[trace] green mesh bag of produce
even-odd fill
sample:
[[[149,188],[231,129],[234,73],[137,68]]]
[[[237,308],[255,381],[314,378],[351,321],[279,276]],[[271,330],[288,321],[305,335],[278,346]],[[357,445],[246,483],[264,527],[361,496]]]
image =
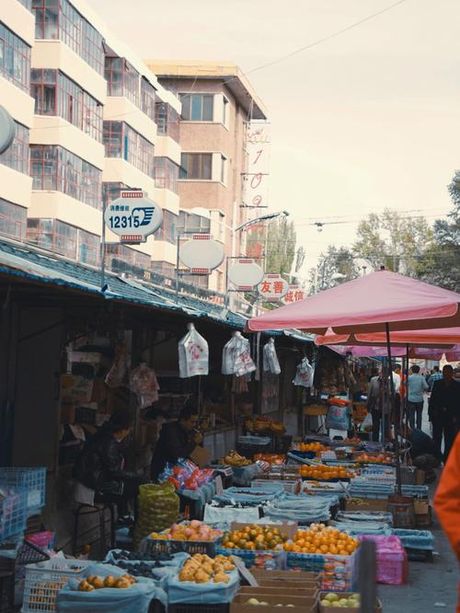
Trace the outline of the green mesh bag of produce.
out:
[[[134,532],[134,546],[137,548],[143,538],[154,532],[159,532],[164,530],[176,522],[179,514],[179,498],[176,493],[173,485],[169,483],[159,485],[153,484],[141,485],[139,489],[138,501],[139,513]]]

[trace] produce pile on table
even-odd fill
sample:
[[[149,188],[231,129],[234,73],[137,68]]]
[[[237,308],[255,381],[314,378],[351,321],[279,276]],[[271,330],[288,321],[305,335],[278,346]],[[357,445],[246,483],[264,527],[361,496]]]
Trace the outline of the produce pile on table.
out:
[[[213,541],[222,535],[222,531],[212,528],[206,524],[198,520],[193,520],[189,523],[173,524],[169,530],[160,533],[152,532],[150,536],[152,539],[159,540],[184,541],[191,541],[202,542]]]
[[[253,433],[258,434],[262,434],[271,433],[281,435],[285,433],[285,427],[283,423],[279,421],[266,417],[262,416],[258,416],[257,418],[251,419],[247,419],[245,422],[245,427],[247,431]]]
[[[136,578],[127,574],[120,577],[108,576],[104,577],[96,576],[90,576],[83,580],[79,583],[78,590],[82,592],[88,592],[104,588],[125,589],[129,588],[136,583]]]
[[[299,469],[300,476],[304,478],[316,480],[332,480],[351,479],[355,474],[346,468],[339,466],[329,466],[321,464],[315,465],[302,465]]]
[[[239,454],[236,451],[232,450],[223,458],[223,463],[233,467],[242,467],[251,465],[253,462],[245,457]]]
[[[229,549],[238,549],[254,551],[259,550],[269,550],[282,549],[282,545],[288,538],[282,534],[278,528],[271,526],[267,526],[256,524],[252,524],[244,527],[240,529],[231,531],[225,534],[222,543],[223,547]]]
[[[326,526],[323,524],[311,524],[310,528],[306,530],[298,530],[292,542],[290,541],[284,544],[285,551],[296,553],[321,554],[328,554],[346,556],[352,555],[359,546],[359,541],[334,527]]]
[[[333,608],[345,608],[360,609],[360,594],[356,593],[346,594],[330,592],[322,597],[320,602],[321,606],[326,609]]]
[[[330,448],[319,442],[312,442],[310,443],[300,443],[294,446],[293,449],[295,451],[299,451],[303,453],[309,452],[313,452],[318,455],[323,451],[325,451]]]
[[[186,561],[179,574],[179,580],[182,582],[192,582],[204,584],[211,582],[216,583],[228,583],[231,579],[227,573],[235,569],[235,565],[231,556],[227,557],[222,555],[218,555],[213,559],[206,555],[196,554]]]

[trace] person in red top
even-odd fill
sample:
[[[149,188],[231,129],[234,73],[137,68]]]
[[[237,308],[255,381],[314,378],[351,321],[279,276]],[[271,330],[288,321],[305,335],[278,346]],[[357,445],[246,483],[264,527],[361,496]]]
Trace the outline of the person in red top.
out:
[[[435,507],[438,517],[443,529],[446,534],[459,562],[460,562],[460,434],[458,434],[452,447],[446,464],[442,473],[441,479],[435,497]],[[460,613],[460,599],[455,612]]]

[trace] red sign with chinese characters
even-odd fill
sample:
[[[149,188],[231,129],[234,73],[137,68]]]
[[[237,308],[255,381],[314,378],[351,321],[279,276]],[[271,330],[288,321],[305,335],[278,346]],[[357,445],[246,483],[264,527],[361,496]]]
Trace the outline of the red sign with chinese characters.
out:
[[[287,293],[289,289],[289,284],[284,280],[280,274],[276,274],[266,274],[258,287],[258,293],[266,300],[278,300],[284,297]]]
[[[284,297],[283,301],[285,304],[289,304],[300,301],[305,299],[306,295],[304,289],[297,285],[289,285],[288,291]]]

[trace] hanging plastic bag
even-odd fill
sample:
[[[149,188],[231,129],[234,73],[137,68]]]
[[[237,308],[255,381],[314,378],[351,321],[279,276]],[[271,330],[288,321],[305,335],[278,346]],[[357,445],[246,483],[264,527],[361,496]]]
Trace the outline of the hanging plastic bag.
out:
[[[207,341],[197,332],[193,324],[191,322],[188,326],[188,333],[180,340],[178,345],[179,359],[179,372],[181,378],[187,378],[202,375],[208,375],[209,369],[209,350]]]
[[[281,372],[281,370],[276,351],[274,339],[270,338],[263,348],[263,368],[264,372],[267,372],[278,376]]]
[[[224,347],[223,351],[222,368],[222,374],[231,375],[235,375],[239,377],[255,371],[256,367],[252,359],[249,340],[242,336],[240,332],[236,332]]]
[[[130,389],[137,397],[139,408],[143,409],[158,401],[159,397],[158,393],[159,387],[157,379],[154,370],[148,367],[145,363],[142,363],[130,373]]]
[[[293,380],[293,384],[297,386],[302,386],[306,388],[309,388],[313,387],[314,373],[314,367],[312,366],[307,358],[303,358],[301,362],[298,364],[296,374]]]
[[[343,430],[349,430],[350,424],[350,411],[348,406],[344,406],[330,405],[328,411],[326,418],[326,428],[330,429]]]
[[[127,346],[123,343],[120,343],[116,348],[114,361],[112,366],[107,374],[105,378],[105,382],[108,387],[113,388],[121,387],[127,374],[128,364]]]
[[[361,432],[366,432],[371,430],[373,426],[373,422],[372,415],[369,411],[363,421],[360,427]]]

